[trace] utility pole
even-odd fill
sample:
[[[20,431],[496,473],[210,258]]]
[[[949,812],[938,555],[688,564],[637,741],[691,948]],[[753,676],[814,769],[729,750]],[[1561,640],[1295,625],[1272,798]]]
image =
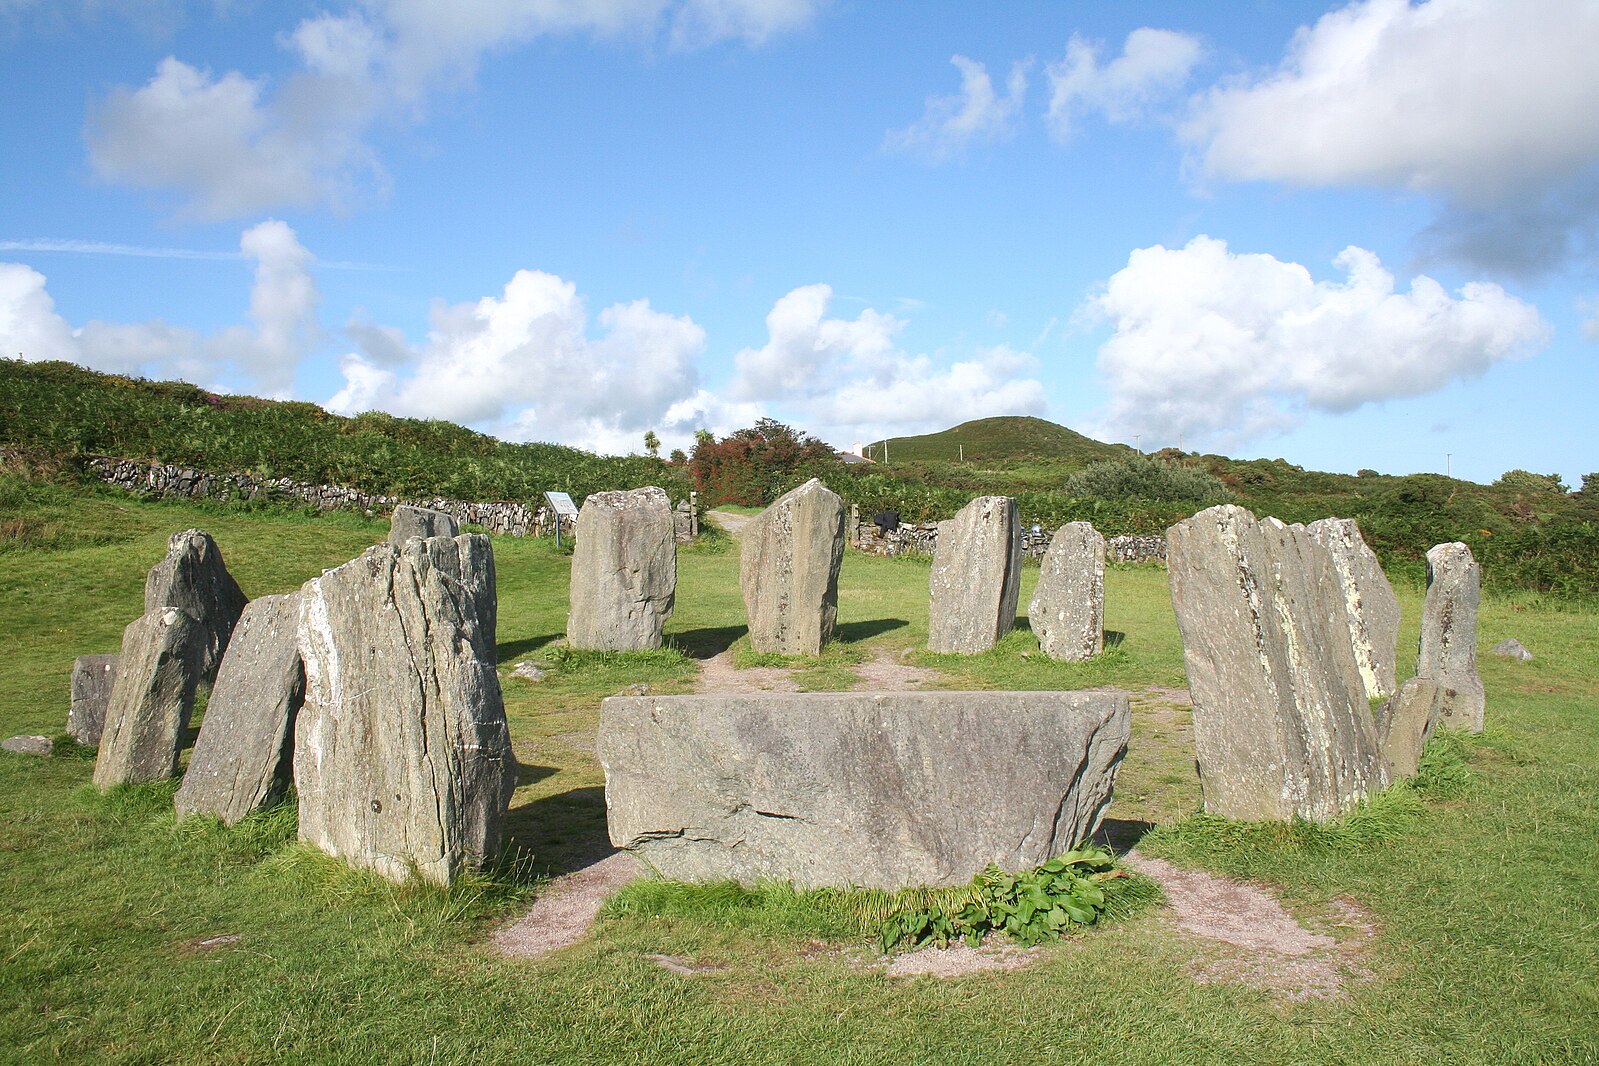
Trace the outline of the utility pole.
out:
[[[1446,477],[1452,477],[1452,453],[1446,453]]]

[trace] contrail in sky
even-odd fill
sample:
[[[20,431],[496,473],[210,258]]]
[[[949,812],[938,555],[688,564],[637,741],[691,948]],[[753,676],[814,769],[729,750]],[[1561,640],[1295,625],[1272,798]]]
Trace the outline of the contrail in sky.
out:
[[[210,251],[190,249],[142,246],[74,239],[30,238],[26,239],[0,239],[0,251],[15,251],[207,261],[238,261],[247,258],[241,251]],[[315,265],[326,269],[366,271],[384,271],[398,269],[388,266],[356,262],[318,260]]]

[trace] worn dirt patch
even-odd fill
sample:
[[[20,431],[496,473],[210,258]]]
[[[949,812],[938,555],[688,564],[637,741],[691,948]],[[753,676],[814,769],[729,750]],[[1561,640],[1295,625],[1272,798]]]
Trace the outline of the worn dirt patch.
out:
[[[747,525],[757,516],[718,511],[709,511],[705,515],[730,534],[736,537],[740,536]]]
[[[627,853],[617,852],[591,865],[552,881],[521,920],[495,931],[490,941],[505,954],[522,957],[538,957],[578,942],[589,931],[607,897],[644,873],[640,864]]]
[[[857,665],[854,669],[859,679],[856,690],[879,691],[896,691],[915,690],[935,687],[941,675],[934,669],[907,664],[897,660],[885,649],[876,649],[874,658],[870,661]]]
[[[757,667],[741,670],[735,666],[732,648],[701,662],[695,691],[701,693],[724,692],[799,692],[800,688],[794,677],[795,671],[787,668],[771,667]]]
[[[887,976],[904,978],[926,976],[946,979],[967,976],[978,973],[1015,971],[1031,965],[1039,956],[1039,950],[991,939],[976,948],[961,943],[942,948],[931,946],[897,955],[886,967]]]
[[[1216,956],[1196,960],[1189,969],[1199,983],[1234,982],[1265,990],[1290,1001],[1343,996],[1346,982],[1368,975],[1360,959],[1375,930],[1374,922],[1358,906],[1347,900],[1334,901],[1325,923],[1336,936],[1305,929],[1267,890],[1199,871],[1184,870],[1134,851],[1122,856],[1127,865],[1159,882],[1177,926],[1185,933],[1225,946]]]

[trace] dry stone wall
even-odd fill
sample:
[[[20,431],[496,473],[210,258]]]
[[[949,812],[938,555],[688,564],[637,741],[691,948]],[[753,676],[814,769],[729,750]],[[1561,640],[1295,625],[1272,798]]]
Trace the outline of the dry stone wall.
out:
[[[855,516],[851,524],[850,543],[859,551],[891,557],[906,554],[935,555],[940,523],[901,523],[898,528],[887,532],[880,530],[868,517],[862,517],[852,511]],[[1106,561],[1126,563],[1164,562],[1166,555],[1166,537],[1159,535],[1122,535],[1106,539]],[[1056,532],[1051,529],[1034,530],[1033,525],[1024,524],[1020,535],[1022,556],[1030,558],[1042,558],[1047,554]]]

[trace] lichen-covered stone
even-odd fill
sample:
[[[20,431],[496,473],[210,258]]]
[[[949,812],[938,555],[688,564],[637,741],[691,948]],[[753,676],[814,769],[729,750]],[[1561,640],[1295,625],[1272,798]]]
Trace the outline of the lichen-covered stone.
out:
[[[837,614],[837,586],[845,536],[845,508],[841,499],[814,477],[778,499],[746,526],[741,539],[740,584],[746,610],[751,644],[755,651],[792,655],[817,655],[831,637]]]
[[[1376,726],[1380,749],[1388,765],[1391,779],[1396,780],[1414,776],[1418,771],[1421,754],[1439,721],[1442,708],[1452,695],[1435,681],[1415,676],[1399,687],[1399,691],[1380,706],[1376,714]]]
[[[987,650],[1014,627],[1019,593],[1021,553],[1017,502],[1009,496],[984,496],[976,498],[947,523],[940,524],[930,582],[929,650],[946,653],[979,653]]]
[[[1482,732],[1485,720],[1485,693],[1476,664],[1477,617],[1480,598],[1480,569],[1467,545],[1458,541],[1435,546],[1427,552],[1428,582],[1423,611],[1417,675],[1437,682],[1446,693],[1440,708],[1440,725]]]
[[[1128,697],[1112,692],[863,692],[615,697],[603,701],[597,751],[605,774],[609,832],[614,844],[632,851],[666,877],[683,880],[788,880],[805,887],[859,885],[885,888],[964,884],[991,862],[1010,870],[1029,868],[1069,849],[1093,833],[1111,799],[1114,778],[1131,733]]]
[[[167,607],[174,607],[186,612],[194,619],[199,669],[206,682],[214,680],[233,629],[248,600],[226,568],[220,551],[209,533],[191,528],[171,536],[166,558],[149,572],[145,590],[145,614]]]
[[[108,704],[93,779],[96,786],[102,790],[115,785],[163,780],[176,774],[180,748],[193,706],[207,644],[205,627],[185,610],[169,605],[148,612],[125,628],[117,672]]]
[[[53,753],[53,743],[50,737],[39,735],[15,735],[0,741],[0,749],[17,754],[48,757]]]
[[[459,532],[459,525],[455,517],[444,512],[414,505],[397,505],[391,519],[391,528],[387,538],[390,543],[401,544],[412,538],[428,538],[436,536],[455,537]]]
[[[1306,530],[1331,553],[1343,594],[1350,640],[1368,699],[1391,695],[1396,689],[1397,644],[1400,621],[1399,603],[1375,554],[1366,544],[1356,522],[1351,519],[1327,518],[1310,523]]]
[[[1106,551],[1106,540],[1088,521],[1065,524],[1055,533],[1041,563],[1041,572],[1028,612],[1030,625],[1045,655],[1056,661],[1085,661],[1103,651],[1104,574]]]
[[[1232,818],[1325,821],[1345,812],[1389,779],[1377,745],[1375,726],[1348,637],[1343,592],[1330,554],[1301,527],[1256,518],[1241,506],[1225,505],[1208,509],[1168,529],[1168,563],[1173,604],[1181,632],[1194,712],[1195,740],[1206,811]]]
[[[119,655],[82,655],[75,659],[71,677],[71,700],[68,716],[67,729],[78,743],[92,747],[98,747],[104,726],[106,711],[115,679]]]
[[[1508,638],[1495,645],[1487,653],[1499,657],[1508,658],[1523,662],[1532,661],[1533,657],[1532,653],[1515,638]]]
[[[608,491],[591,494],[583,503],[577,519],[569,588],[568,643],[573,648],[615,651],[636,651],[662,647],[664,627],[675,605],[676,555],[672,508],[664,490],[650,486],[628,491]]]
[[[371,869],[395,881],[416,874],[431,882],[448,885],[463,869],[498,854],[516,771],[496,669],[496,605],[492,548],[484,535],[378,544],[356,559],[307,583],[300,591],[297,643],[306,673],[306,697],[295,728],[294,775],[299,802],[299,837],[355,866]]]
[[[174,805],[180,817],[195,813],[213,814],[229,825],[282,797],[292,781],[293,724],[303,701],[304,673],[297,646],[298,598],[293,594],[262,597],[249,604],[235,627]]]

